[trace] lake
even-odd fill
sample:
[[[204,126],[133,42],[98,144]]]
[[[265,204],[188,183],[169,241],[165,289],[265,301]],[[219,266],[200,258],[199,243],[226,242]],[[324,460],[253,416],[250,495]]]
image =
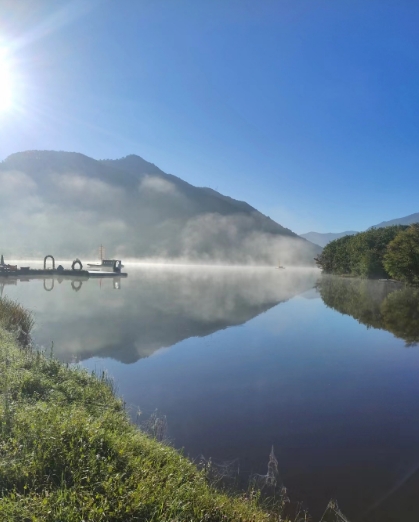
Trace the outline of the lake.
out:
[[[279,475],[292,501],[303,501],[316,520],[333,497],[350,521],[419,521],[419,347],[419,291],[384,282],[321,276],[318,270],[156,266],[127,265],[128,278],[78,281],[43,279],[27,281],[1,280],[0,290],[34,312],[36,324],[33,334],[35,344],[66,362],[78,362],[92,371],[108,371],[134,420],[145,421],[154,412],[166,420],[166,435],[170,443],[195,460],[202,455],[239,472],[242,484],[255,474],[265,475],[272,445],[279,464]]]

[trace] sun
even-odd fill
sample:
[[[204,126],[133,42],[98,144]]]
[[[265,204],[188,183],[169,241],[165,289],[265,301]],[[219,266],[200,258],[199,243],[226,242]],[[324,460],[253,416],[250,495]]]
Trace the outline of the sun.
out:
[[[6,51],[0,47],[0,113],[8,110],[12,107],[13,101],[13,81],[10,64]]]

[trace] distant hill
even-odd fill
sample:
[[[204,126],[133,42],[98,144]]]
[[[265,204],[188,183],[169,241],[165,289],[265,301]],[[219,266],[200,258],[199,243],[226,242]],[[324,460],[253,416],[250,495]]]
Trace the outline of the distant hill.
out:
[[[394,220],[384,221],[372,227],[376,228],[380,228],[389,226],[394,225],[409,225],[415,223],[419,223],[419,213],[415,213],[404,217],[393,219]]]
[[[325,233],[311,232],[299,235],[309,241],[322,247],[326,246],[330,242],[336,239],[338,239],[346,235],[352,235],[358,233],[355,231],[345,231],[347,232],[335,233]]]
[[[311,232],[299,235],[301,237],[309,241],[322,247],[324,247],[330,242],[336,239],[338,239],[346,235],[352,235],[358,233],[355,231],[345,231],[347,232],[335,233],[325,233]],[[394,225],[409,225],[415,223],[419,223],[419,213],[415,213],[410,215],[403,217],[387,221],[384,221],[376,225],[369,228],[381,228]]]
[[[313,265],[313,258],[322,250],[264,215],[247,203],[221,194],[209,188],[196,187],[175,176],[163,172],[155,165],[134,154],[118,160],[96,160],[79,153],[50,151],[29,151],[13,154],[0,164],[2,223],[0,230],[0,250],[9,257],[54,254],[58,257],[93,256],[99,244],[105,244],[107,257],[173,259],[183,261],[238,264],[256,264]]]

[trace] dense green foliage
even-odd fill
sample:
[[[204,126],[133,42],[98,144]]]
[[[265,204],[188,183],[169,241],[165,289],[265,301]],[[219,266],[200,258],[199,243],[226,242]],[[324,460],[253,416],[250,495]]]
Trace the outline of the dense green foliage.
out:
[[[401,232],[390,242],[387,248],[387,252],[384,258],[384,267],[390,276],[401,281],[412,284],[419,284],[419,224],[414,224]]]
[[[328,306],[344,314],[350,315],[366,326],[389,331],[406,342],[406,346],[412,346],[419,343],[419,288],[406,287],[400,284],[393,284],[356,278],[352,279],[329,276],[323,276],[317,285],[324,303]]]
[[[415,232],[417,225],[413,225],[409,227],[400,225],[374,229],[351,236],[345,236],[329,243],[315,261],[322,268],[325,273],[357,276],[370,278],[375,277],[387,278],[392,277],[410,282],[416,282],[411,276],[416,266],[416,272],[419,276],[419,231]]]
[[[42,521],[146,521],[168,520],[177,521],[266,521],[274,518],[258,508],[258,495],[253,492],[239,497],[219,493],[208,483],[207,476],[175,450],[149,437],[130,423],[121,401],[115,397],[112,387],[105,376],[97,377],[79,368],[69,367],[36,351],[17,345],[16,333],[23,329],[7,319],[20,313],[22,326],[31,323],[31,318],[18,305],[0,300],[0,323],[8,324],[15,334],[0,326],[0,520],[9,522]]]

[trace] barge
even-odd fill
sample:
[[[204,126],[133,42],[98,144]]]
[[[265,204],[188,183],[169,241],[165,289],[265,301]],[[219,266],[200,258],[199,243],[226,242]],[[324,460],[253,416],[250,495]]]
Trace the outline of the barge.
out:
[[[32,278],[50,276],[58,276],[73,277],[78,279],[85,278],[122,277],[126,277],[129,275],[121,271],[122,264],[120,260],[115,260],[111,270],[83,270],[83,264],[78,258],[73,261],[70,269],[64,268],[61,264],[55,267],[55,258],[51,255],[47,255],[44,259],[43,269],[32,268],[28,266],[21,266],[6,264],[2,255],[1,257],[0,268],[0,277],[19,277]],[[52,264],[51,268],[47,268],[47,260],[50,259]]]

